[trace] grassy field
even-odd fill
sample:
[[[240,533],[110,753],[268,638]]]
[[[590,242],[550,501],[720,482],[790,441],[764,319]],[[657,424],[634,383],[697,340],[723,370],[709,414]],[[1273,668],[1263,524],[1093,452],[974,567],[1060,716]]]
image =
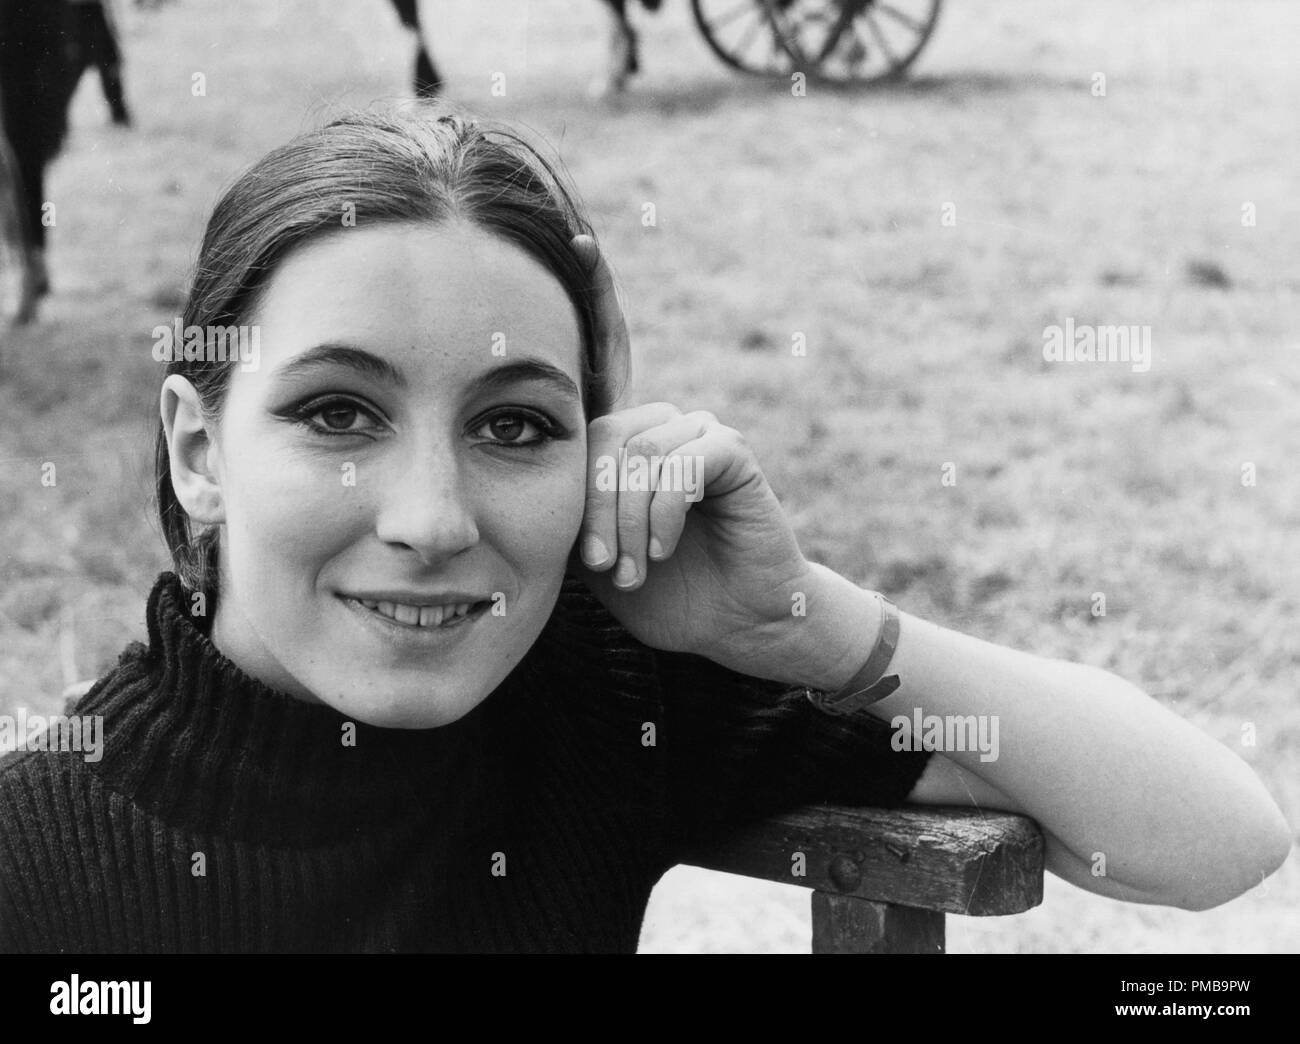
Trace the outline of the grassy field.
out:
[[[643,77],[614,105],[591,102],[585,88],[603,61],[604,22],[594,1],[438,0],[435,48],[456,103],[524,123],[556,144],[588,204],[626,290],[641,397],[710,409],[749,435],[797,526],[805,552],[926,617],[1009,645],[1105,666],[1131,679],[1241,753],[1263,777],[1294,825],[1300,822],[1300,559],[1293,539],[1300,521],[1300,337],[1297,333],[1300,140],[1293,133],[1300,86],[1300,8],[1288,1],[953,0],[910,82],[889,89],[839,92],[739,77],[717,63],[694,32],[684,0],[644,23]],[[185,0],[126,23],[134,132],[111,129],[97,84],[87,79],[74,103],[72,140],[51,176],[54,295],[36,328],[4,332],[0,358],[0,708],[50,709],[66,681],[101,673],[142,629],[143,597],[165,558],[149,502],[158,374],[149,330],[175,315],[203,221],[220,188],[260,153],[337,108],[404,95],[412,47],[381,0]],[[1294,951],[1300,947],[1300,873],[1295,857],[1260,889],[1205,915],[1132,906],[1093,897],[1051,878],[1043,907],[1014,919],[949,919],[950,951]],[[806,950],[807,893],[678,869],[661,883],[645,923],[643,950]],[[1152,366],[1050,364],[1042,356],[1045,327],[1074,323],[1151,327]],[[57,485],[41,485],[43,463],[56,464]],[[1106,595],[1106,616],[1091,615],[1094,592]],[[206,77],[206,97],[191,92],[195,72]],[[505,96],[492,95],[493,73],[504,73]]]

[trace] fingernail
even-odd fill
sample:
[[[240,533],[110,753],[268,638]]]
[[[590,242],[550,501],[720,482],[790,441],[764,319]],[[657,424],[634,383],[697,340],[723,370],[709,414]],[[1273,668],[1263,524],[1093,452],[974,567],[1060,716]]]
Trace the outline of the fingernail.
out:
[[[584,538],[583,547],[583,557],[587,564],[594,567],[602,565],[607,562],[610,556],[607,547],[599,537],[593,534],[589,534]]]
[[[649,541],[648,550],[649,556],[654,559],[662,558],[664,551],[663,547],[658,538],[652,536]]]
[[[637,570],[635,562],[629,557],[623,556],[619,561],[614,577],[615,586],[626,587],[631,585],[637,580]]]

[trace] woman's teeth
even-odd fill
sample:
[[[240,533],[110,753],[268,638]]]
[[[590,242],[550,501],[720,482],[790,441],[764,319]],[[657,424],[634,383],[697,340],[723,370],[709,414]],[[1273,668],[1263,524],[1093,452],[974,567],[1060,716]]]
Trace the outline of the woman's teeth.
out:
[[[473,607],[473,603],[433,606],[418,606],[362,599],[358,601],[364,606],[400,623],[423,627],[437,627],[447,623],[451,623],[467,615]]]

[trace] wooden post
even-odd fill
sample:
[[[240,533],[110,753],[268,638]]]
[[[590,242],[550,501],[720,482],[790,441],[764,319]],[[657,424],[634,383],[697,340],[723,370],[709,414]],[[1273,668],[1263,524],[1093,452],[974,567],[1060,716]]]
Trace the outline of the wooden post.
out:
[[[811,898],[812,914],[812,953],[817,954],[943,954],[945,945],[945,915],[941,912],[918,909],[813,890]]]

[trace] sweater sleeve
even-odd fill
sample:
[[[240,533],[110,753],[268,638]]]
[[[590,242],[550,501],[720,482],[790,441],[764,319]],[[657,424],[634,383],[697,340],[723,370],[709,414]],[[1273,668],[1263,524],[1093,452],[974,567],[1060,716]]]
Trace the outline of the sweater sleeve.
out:
[[[929,759],[928,751],[895,751],[890,744],[891,730],[885,722],[864,713],[842,718],[819,711],[807,699],[806,690],[739,674],[702,657],[657,653],[663,696],[663,744],[667,774],[668,828],[670,843],[689,845],[713,839],[723,829],[810,803],[822,802],[861,806],[886,806],[904,803]]]

